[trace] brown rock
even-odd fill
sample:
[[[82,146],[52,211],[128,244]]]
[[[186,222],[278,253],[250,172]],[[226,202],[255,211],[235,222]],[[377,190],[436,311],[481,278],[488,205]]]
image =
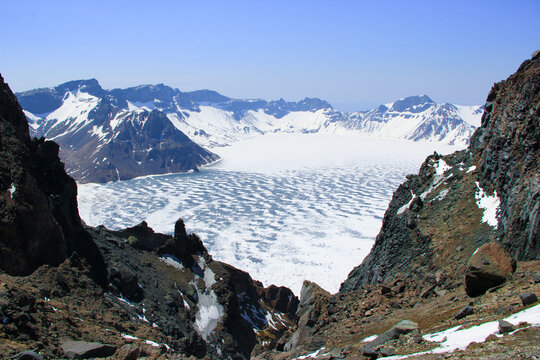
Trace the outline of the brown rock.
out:
[[[465,289],[467,294],[472,297],[482,295],[488,290],[505,282],[507,276],[511,275],[516,270],[516,262],[505,251],[502,246],[495,242],[490,242],[482,246],[474,253],[469,261],[467,269],[465,273]]]

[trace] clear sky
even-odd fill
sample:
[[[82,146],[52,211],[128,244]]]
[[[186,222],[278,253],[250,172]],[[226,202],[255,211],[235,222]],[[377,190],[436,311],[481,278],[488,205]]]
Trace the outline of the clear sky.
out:
[[[105,89],[163,82],[181,90],[212,89],[230,97],[297,100],[307,96],[323,98],[339,109],[350,111],[364,109],[410,95],[427,94],[436,101],[463,104],[483,104],[492,84],[507,77],[540,46],[540,0],[487,1],[437,0],[423,1],[267,0],[113,1],[0,0],[0,30],[2,34],[0,62],[0,72],[14,91],[53,86],[74,79],[96,78]]]

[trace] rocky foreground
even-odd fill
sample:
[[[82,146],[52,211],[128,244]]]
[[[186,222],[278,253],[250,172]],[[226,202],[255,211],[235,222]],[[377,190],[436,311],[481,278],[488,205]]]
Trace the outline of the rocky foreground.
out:
[[[412,175],[396,190],[371,253],[350,274],[337,294],[330,294],[313,282],[305,281],[299,300],[289,289],[272,286],[265,288],[243,271],[213,260],[196,234],[187,234],[182,220],[177,221],[173,237],[156,233],[144,223],[122,231],[88,227],[78,218],[75,182],[66,174],[55,143],[29,138],[28,125],[17,100],[4,82],[0,80],[0,300],[0,353],[4,358],[23,359],[94,358],[125,359],[360,359],[419,353],[422,359],[455,358],[534,358],[540,356],[540,308],[537,297],[540,292],[540,261],[539,226],[540,192],[539,151],[540,57],[537,51],[511,78],[495,85],[488,97],[481,127],[475,132],[468,150],[445,156],[433,154],[422,166],[418,175]]]

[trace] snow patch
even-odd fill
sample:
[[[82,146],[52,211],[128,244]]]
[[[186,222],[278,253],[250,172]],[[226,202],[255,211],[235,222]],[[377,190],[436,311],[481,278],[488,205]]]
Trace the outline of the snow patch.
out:
[[[183,270],[185,268],[184,267],[179,259],[174,256],[170,254],[165,254],[159,259],[168,265],[173,267],[179,270]]]
[[[316,351],[309,354],[297,357],[292,360],[300,360],[310,358],[314,358],[318,356],[324,355],[324,351],[327,348],[323,347],[322,348]]]
[[[494,191],[494,195],[490,196],[487,195],[484,190],[480,187],[479,182],[475,182],[478,189],[475,195],[476,203],[479,208],[484,210],[483,214],[482,221],[493,227],[497,228],[498,224],[497,215],[499,211],[500,205],[500,200],[497,195],[496,191]]]
[[[193,281],[193,285],[197,288],[198,300],[197,306],[198,308],[195,318],[195,328],[204,340],[206,340],[216,327],[224,313],[223,306],[218,302],[216,294],[210,287],[216,282],[214,272],[208,267],[207,267],[204,259],[202,256],[198,258],[197,263],[203,271],[203,281],[205,285],[205,290],[198,289]]]
[[[411,191],[411,197],[410,201],[398,209],[397,214],[398,215],[402,214],[404,212],[408,209],[415,197],[415,196],[412,190]]]
[[[449,189],[444,189],[432,200],[437,201],[442,201],[446,196],[449,192]]]
[[[474,165],[470,167],[469,167],[466,172],[467,173],[468,173],[472,172],[476,170],[476,166]]]
[[[16,187],[14,183],[12,183],[9,189],[10,197],[13,198],[13,196],[16,191]]]

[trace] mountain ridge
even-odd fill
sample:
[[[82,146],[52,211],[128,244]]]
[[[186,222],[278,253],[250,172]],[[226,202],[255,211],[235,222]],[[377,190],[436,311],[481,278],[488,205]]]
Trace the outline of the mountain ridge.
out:
[[[95,79],[71,81],[52,88],[37,89],[16,93],[22,106],[31,118],[39,119],[48,115],[47,111],[58,105],[59,98],[66,95],[62,91],[88,90],[90,94],[106,98],[115,106],[124,110],[146,109],[151,110],[158,109],[167,114],[176,127],[202,146],[222,146],[242,138],[241,134],[273,132],[314,132],[323,131],[332,133],[348,131],[409,139],[414,141],[429,140],[460,144],[466,144],[476,124],[471,124],[462,118],[460,112],[466,110],[478,118],[482,110],[482,106],[463,106],[447,104],[437,104],[426,95],[412,96],[406,97],[370,110],[351,112],[336,111],[328,101],[317,98],[305,98],[298,101],[250,99],[234,99],[210,90],[200,90],[184,92],[163,84],[151,85],[142,85],[121,89],[103,90]],[[404,113],[400,121],[394,121],[393,127],[427,111],[431,110],[399,133],[365,124],[373,121],[385,124]],[[214,112],[213,116],[223,123],[221,128],[211,125],[212,119],[207,117],[204,121],[191,121],[190,117],[199,115],[207,107],[222,110],[219,114]],[[418,126],[437,117],[438,129]],[[46,102],[49,95],[56,93],[54,105],[46,106],[40,102],[42,98]],[[308,122],[301,120],[302,112],[313,114]],[[284,117],[298,112],[298,117],[283,122]],[[45,135],[45,131],[36,127],[36,135]],[[446,129],[439,127],[445,123],[450,128]]]

